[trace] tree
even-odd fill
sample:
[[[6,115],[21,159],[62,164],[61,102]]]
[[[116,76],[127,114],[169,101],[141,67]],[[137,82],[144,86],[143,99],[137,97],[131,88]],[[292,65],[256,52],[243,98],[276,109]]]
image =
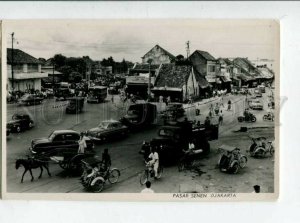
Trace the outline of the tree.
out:
[[[53,57],[52,62],[54,62],[55,66],[58,68],[62,67],[62,66],[66,65],[66,60],[67,58],[61,54],[57,54]]]
[[[46,61],[46,59],[44,58],[38,58],[38,60],[44,64]]]

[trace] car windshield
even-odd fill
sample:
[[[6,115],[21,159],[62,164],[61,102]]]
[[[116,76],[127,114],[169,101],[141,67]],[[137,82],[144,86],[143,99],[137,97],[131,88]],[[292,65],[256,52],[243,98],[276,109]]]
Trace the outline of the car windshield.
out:
[[[53,132],[48,136],[50,137],[48,137],[50,141],[54,141],[53,140],[55,137],[56,136],[54,132]]]
[[[108,127],[110,123],[111,122],[102,121],[104,122],[101,122],[98,126],[98,127],[102,128],[106,128],[104,129],[108,128]]]

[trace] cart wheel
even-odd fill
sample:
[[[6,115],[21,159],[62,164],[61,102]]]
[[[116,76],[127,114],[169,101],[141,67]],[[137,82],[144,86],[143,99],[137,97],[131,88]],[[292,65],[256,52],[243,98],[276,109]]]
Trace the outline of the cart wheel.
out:
[[[108,181],[112,184],[116,183],[118,180],[120,176],[120,171],[118,169],[115,169],[111,170],[109,174]]]
[[[93,191],[96,192],[101,192],[103,190],[104,184],[105,183],[102,179],[98,179],[95,183],[93,187]]]
[[[76,156],[74,157],[69,161],[68,166],[67,165],[68,170],[73,171],[77,173],[81,172],[82,168],[81,164],[80,162],[83,157],[81,156]]]
[[[143,185],[148,181],[148,172],[146,169],[142,174],[140,178],[140,184]]]

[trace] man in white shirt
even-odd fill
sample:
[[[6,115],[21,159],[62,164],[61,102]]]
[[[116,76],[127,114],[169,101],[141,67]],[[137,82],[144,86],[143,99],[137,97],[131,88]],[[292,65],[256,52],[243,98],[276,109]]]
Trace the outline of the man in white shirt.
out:
[[[149,156],[149,157],[151,160],[150,159],[149,164],[153,166],[153,168],[155,175],[155,179],[157,179],[158,172],[159,162],[159,156],[157,152],[156,152],[154,148],[151,148],[151,152]]]
[[[151,187],[151,183],[152,182],[148,181],[146,183],[146,188],[145,188],[140,192],[143,193],[154,193],[154,191],[149,187]]]

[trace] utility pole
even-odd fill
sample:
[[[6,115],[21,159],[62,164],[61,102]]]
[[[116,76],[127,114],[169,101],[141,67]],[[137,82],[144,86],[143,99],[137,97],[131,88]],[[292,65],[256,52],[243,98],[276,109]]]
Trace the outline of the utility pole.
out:
[[[149,72],[148,87],[148,99],[152,98],[151,97],[151,67],[152,59],[150,59],[147,61],[149,64]]]
[[[187,61],[190,55],[190,41],[187,41],[186,44],[187,57]]]
[[[14,37],[14,31],[11,35],[12,40],[12,44],[11,59],[12,59],[11,63],[11,67],[12,81],[11,80],[12,88],[12,92],[14,92],[14,70],[13,66],[14,60],[14,54],[13,50],[14,51],[13,47]]]

